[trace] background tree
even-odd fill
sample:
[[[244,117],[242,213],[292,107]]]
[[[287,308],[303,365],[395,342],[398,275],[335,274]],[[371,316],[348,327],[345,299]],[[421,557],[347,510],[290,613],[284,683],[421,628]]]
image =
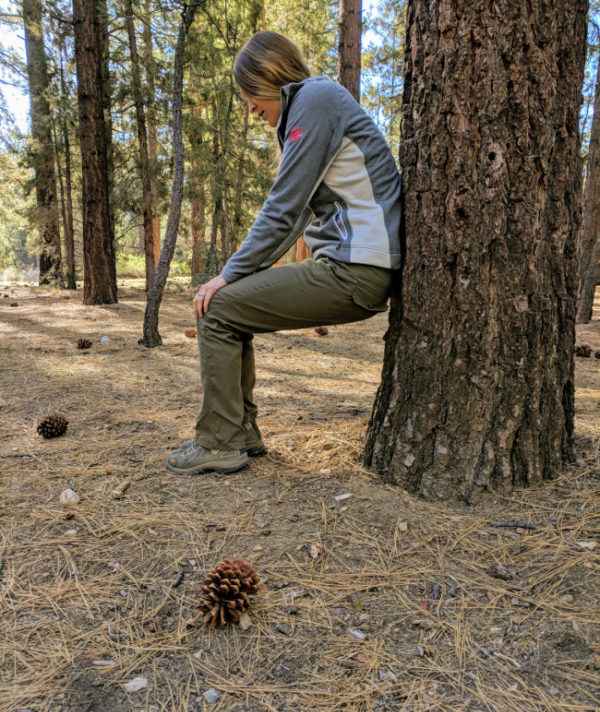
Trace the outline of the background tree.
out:
[[[592,317],[593,303],[598,271],[598,259],[600,251],[600,62],[598,62],[593,107],[593,114],[586,165],[586,176],[583,197],[583,216],[581,233],[578,247],[579,285],[579,298],[577,316],[577,321],[581,323],[588,323]]]
[[[362,80],[361,103],[373,118],[384,135],[395,157],[399,156],[404,72],[404,49],[406,14],[406,0],[385,0],[378,6],[378,13],[368,21],[369,34],[374,37],[362,53]]]
[[[409,0],[401,159],[403,169],[405,261],[401,289],[393,297],[382,379],[370,423],[364,460],[387,480],[431,498],[460,495],[471,502],[480,490],[535,484],[553,476],[572,455],[573,415],[573,356],[576,292],[575,240],[580,221],[580,172],[578,119],[585,54],[586,0],[561,0],[521,4],[506,0],[488,1]]]
[[[45,50],[41,0],[23,0],[23,19],[27,57],[27,72],[29,83],[31,130],[32,141],[30,150],[35,176],[35,183],[37,202],[37,223],[41,244],[39,263],[40,267],[39,284],[61,285],[61,257],[59,219],[52,128],[52,120],[48,92],[49,85]]]
[[[156,266],[155,255],[154,224],[154,209],[153,204],[156,198],[156,192],[153,188],[144,105],[144,101],[134,22],[133,0],[125,0],[125,14],[131,62],[131,69],[132,89],[136,115],[138,147],[139,153],[139,166],[142,188],[143,210],[144,246],[146,270],[146,290],[149,290]]]
[[[116,274],[112,226],[109,201],[109,173],[108,148],[110,141],[105,119],[105,103],[103,79],[103,31],[98,14],[98,8],[95,0],[73,0],[73,13],[79,113],[79,128],[82,164],[82,213],[84,272],[83,303],[98,304],[113,303],[117,301]]]
[[[184,162],[182,117],[182,107],[184,56],[187,34],[200,3],[193,2],[183,5],[181,22],[174,59],[173,82],[173,140],[175,165],[173,180],[171,203],[164,242],[160,257],[148,296],[144,318],[142,345],[149,347],[159,346],[162,342],[158,329],[158,315],[163,293],[175,247],[181,213],[181,205],[183,194]]]
[[[339,36],[338,49],[338,81],[349,90],[356,100],[360,102],[361,49],[362,21],[362,0],[340,0]]]

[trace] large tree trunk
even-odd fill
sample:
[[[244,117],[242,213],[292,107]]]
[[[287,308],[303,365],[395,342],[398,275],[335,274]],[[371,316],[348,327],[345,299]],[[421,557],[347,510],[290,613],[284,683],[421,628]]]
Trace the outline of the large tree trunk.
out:
[[[97,5],[94,0],[73,0],[75,51],[78,85],[79,125],[82,162],[82,207],[84,275],[83,304],[113,303],[117,301],[117,289],[112,225],[109,206],[108,145],[107,129],[104,114],[104,96],[102,76],[102,47]]]
[[[340,0],[340,6],[338,60],[338,78],[340,83],[349,90],[356,100],[360,101],[361,48],[362,18],[362,0]]]
[[[577,279],[574,248],[580,220],[580,165],[578,121],[586,43],[586,0],[534,0],[522,3],[511,0],[411,0],[408,4],[405,90],[401,162],[403,173],[405,259],[401,291],[393,296],[383,373],[367,437],[365,462],[386,480],[429,498],[460,496],[471,503],[480,491],[538,484],[556,474],[572,456],[574,408],[573,352]]]
[[[41,0],[24,0],[22,5],[27,61],[27,70],[30,94],[32,147],[31,152],[35,174],[37,213],[37,223],[41,240],[39,284],[61,285],[61,258],[58,203],[55,171],[51,113],[48,99],[49,87],[42,20],[42,7]]]
[[[577,315],[577,322],[586,323],[590,321],[592,317],[594,295],[598,270],[598,260],[600,248],[600,62],[597,71],[592,123],[586,169],[586,176],[583,199],[583,213],[582,228],[578,247],[579,283],[579,299]]]
[[[162,345],[162,340],[158,331],[158,314],[175,247],[181,213],[181,206],[183,194],[184,160],[182,128],[182,104],[184,53],[187,34],[198,6],[196,2],[184,6],[174,59],[173,100],[173,132],[174,168],[171,200],[164,242],[159,261],[148,295],[144,319],[142,344],[150,348]]]
[[[145,260],[146,290],[150,289],[156,266],[154,248],[153,194],[149,156],[143,94],[140,75],[134,21],[132,0],[126,0],[125,14],[131,60],[133,97],[136,112],[137,130],[139,149],[139,163],[142,188],[143,204],[144,242]]]

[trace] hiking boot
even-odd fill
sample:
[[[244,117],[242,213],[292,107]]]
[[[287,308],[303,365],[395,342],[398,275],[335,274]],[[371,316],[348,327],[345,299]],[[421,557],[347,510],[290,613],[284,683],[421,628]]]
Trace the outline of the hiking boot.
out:
[[[245,450],[250,457],[260,456],[266,453],[266,449],[262,437],[260,430],[255,422],[247,422],[243,424],[246,431],[246,446]],[[196,443],[194,440],[186,440],[177,451],[181,451]]]
[[[206,449],[192,441],[188,441],[175,451],[171,452],[167,458],[166,463],[168,469],[178,474],[196,474],[207,472],[232,473],[242,468],[248,464],[248,454],[243,450],[222,451]]]
[[[247,422],[243,424],[246,431],[246,450],[248,455],[252,457],[264,454],[266,451],[260,430],[255,422]]]

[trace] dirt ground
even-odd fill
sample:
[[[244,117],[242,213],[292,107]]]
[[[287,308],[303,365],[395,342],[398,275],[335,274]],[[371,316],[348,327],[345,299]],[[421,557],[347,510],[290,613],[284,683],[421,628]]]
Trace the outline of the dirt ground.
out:
[[[577,464],[543,488],[493,496],[472,508],[456,503],[428,504],[382,483],[359,465],[364,435],[380,375],[386,314],[360,324],[331,328],[325,338],[310,330],[261,336],[256,339],[260,422],[269,452],[235,475],[176,476],[163,467],[166,453],[189,437],[200,398],[196,342],[183,334],[192,326],[190,289],[173,283],[161,309],[162,347],[150,350],[138,345],[145,303],[139,284],[121,285],[119,305],[83,307],[80,292],[45,290],[29,285],[0,285],[0,452],[0,712],[182,712],[455,711],[531,712],[600,710],[600,655],[599,610],[600,358],[577,359]],[[196,604],[205,573],[224,557],[250,560],[268,588],[251,603],[251,626],[209,630],[202,626]],[[35,433],[38,421],[51,412],[69,419],[67,434],[47,441]],[[600,350],[600,312],[591,324],[580,329],[577,340]],[[70,487],[82,498],[71,508],[60,507],[59,496]],[[111,492],[126,480],[132,481],[119,500]],[[93,341],[90,350],[76,349],[79,336]],[[139,677],[139,690],[124,687]]]

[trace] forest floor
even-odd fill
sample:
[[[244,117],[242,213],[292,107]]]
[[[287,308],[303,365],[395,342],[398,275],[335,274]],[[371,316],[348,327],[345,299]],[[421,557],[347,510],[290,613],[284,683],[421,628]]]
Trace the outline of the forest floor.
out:
[[[83,307],[80,292],[45,290],[29,285],[0,285],[1,470],[0,481],[0,711],[5,712],[199,712],[425,711],[584,712],[600,709],[599,557],[600,451],[600,359],[576,359],[577,463],[544,487],[491,496],[472,507],[458,503],[427,503],[383,483],[359,465],[364,435],[380,376],[386,315],[358,324],[331,328],[325,338],[309,330],[256,337],[260,423],[269,453],[233,475],[185,477],[168,472],[163,463],[168,452],[190,436],[200,398],[196,342],[183,334],[192,325],[191,290],[175,283],[165,297],[160,318],[164,346],[150,350],[138,345],[146,299],[138,283],[126,282],[116,306]],[[251,604],[251,626],[209,630],[202,626],[196,604],[205,573],[220,560],[238,556],[252,562],[267,587]],[[67,434],[47,441],[35,433],[38,421],[55,411],[69,418]],[[578,331],[578,340],[600,350],[600,310],[593,322]],[[80,504],[64,510],[58,498],[67,487],[81,495]],[[111,492],[128,478],[132,481],[119,500]],[[76,349],[79,336],[94,342],[89,350]],[[139,691],[124,687],[138,677]],[[493,526],[513,522],[528,526]]]

